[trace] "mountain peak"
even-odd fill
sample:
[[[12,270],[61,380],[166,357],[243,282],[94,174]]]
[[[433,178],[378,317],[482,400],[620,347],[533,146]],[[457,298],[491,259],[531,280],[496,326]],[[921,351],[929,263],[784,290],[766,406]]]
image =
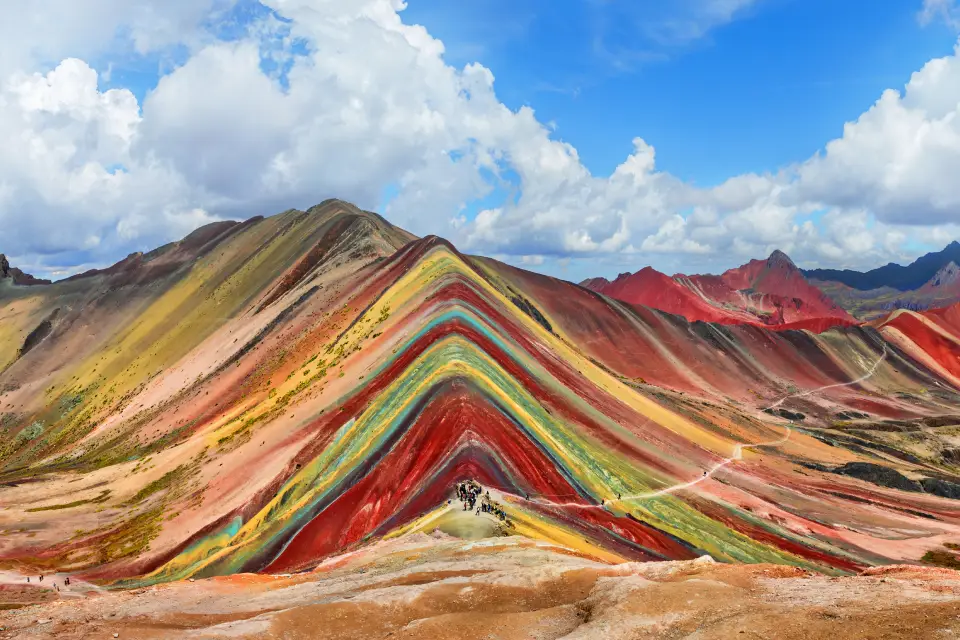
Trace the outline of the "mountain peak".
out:
[[[580,286],[587,289],[598,292],[602,292],[603,289],[611,284],[609,280],[603,277],[596,277],[583,280],[579,285]]]
[[[836,282],[861,291],[868,291],[885,287],[889,287],[904,292],[915,291],[928,284],[934,279],[938,271],[952,262],[960,263],[960,241],[954,240],[940,251],[928,253],[906,266],[891,262],[882,267],[865,272],[830,269],[818,269],[803,271],[806,277],[820,281]]]
[[[943,267],[938,273],[942,273],[955,272],[960,269],[960,267],[955,261],[951,261]]]
[[[0,279],[5,279],[10,278],[15,285],[23,285],[27,286],[31,285],[50,284],[50,281],[38,279],[31,275],[25,273],[19,269],[11,266],[7,258],[4,254],[0,254]]]
[[[937,287],[941,287],[952,284],[960,279],[960,267],[953,261],[951,261],[942,267],[934,276],[929,283],[930,286]]]
[[[772,252],[767,261],[767,265],[770,267],[781,266],[785,266],[793,268],[797,267],[790,257],[781,250],[777,249]]]

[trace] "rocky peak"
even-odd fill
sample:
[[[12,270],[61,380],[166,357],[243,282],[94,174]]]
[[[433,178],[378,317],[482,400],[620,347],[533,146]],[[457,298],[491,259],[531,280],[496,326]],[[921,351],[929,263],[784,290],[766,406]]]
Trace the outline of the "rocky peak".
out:
[[[10,266],[8,259],[4,254],[0,254],[0,279],[12,278],[14,285],[31,285],[50,284],[50,281],[38,279],[29,274],[25,273],[19,269]]]
[[[778,250],[773,251],[767,261],[767,266],[771,268],[777,267],[793,269],[797,269],[796,265],[788,255],[778,249]]]
[[[930,282],[931,286],[938,287],[949,285],[960,279],[960,268],[955,262],[951,261],[937,272]]]

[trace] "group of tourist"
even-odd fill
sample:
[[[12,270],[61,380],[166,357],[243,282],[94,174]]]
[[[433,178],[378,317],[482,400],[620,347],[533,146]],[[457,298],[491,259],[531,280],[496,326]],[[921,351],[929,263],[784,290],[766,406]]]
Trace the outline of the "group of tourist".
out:
[[[463,505],[463,511],[475,511],[477,516],[485,513],[493,515],[508,526],[512,526],[508,520],[505,510],[497,503],[492,500],[488,491],[484,493],[482,487],[473,480],[458,483],[456,489],[458,498]],[[479,507],[477,504],[479,500]]]
[[[68,575],[64,581],[64,586],[70,586],[70,579]],[[54,589],[59,593],[60,589],[56,582],[53,582],[52,585]],[[43,583],[44,577],[42,574],[38,576],[38,582]],[[26,580],[29,584],[30,580],[30,576],[26,576]]]
[[[473,510],[482,491],[481,485],[473,481],[459,482],[457,488],[458,499],[462,502],[464,511]]]
[[[489,493],[487,493],[482,500],[480,506],[477,510],[477,515],[484,513],[488,513],[493,515],[498,518],[502,522],[506,522],[507,520],[506,512],[500,507],[500,505],[494,502],[489,499]]]

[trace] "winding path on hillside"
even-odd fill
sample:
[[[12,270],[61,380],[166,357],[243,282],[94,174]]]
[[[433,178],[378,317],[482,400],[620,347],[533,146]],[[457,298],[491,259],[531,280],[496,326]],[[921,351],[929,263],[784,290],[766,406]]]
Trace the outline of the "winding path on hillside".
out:
[[[791,426],[786,424],[784,436],[772,441],[749,444],[736,444],[730,457],[717,463],[700,477],[690,481],[674,485],[655,491],[625,496],[615,499],[606,500],[598,505],[587,505],[580,502],[555,502],[548,499],[530,498],[513,494],[506,494],[515,500],[543,506],[576,508],[585,510],[594,509],[602,510],[613,505],[628,502],[651,499],[674,493],[691,488],[711,478],[723,468],[743,459],[743,450],[750,449],[781,446],[787,442],[793,433]],[[885,346],[883,353],[864,375],[852,381],[832,384],[798,393],[785,396],[771,405],[763,409],[764,412],[778,408],[788,400],[814,395],[830,389],[847,387],[859,384],[872,378],[889,353]]]

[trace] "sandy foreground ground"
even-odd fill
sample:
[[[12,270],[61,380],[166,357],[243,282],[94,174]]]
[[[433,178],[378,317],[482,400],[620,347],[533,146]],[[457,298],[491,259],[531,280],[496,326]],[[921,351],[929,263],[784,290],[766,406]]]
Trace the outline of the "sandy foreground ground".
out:
[[[329,560],[311,573],[281,576],[243,575],[166,584],[122,592],[108,592],[74,581],[69,590],[51,591],[48,585],[63,578],[45,577],[43,585],[8,572],[0,578],[0,638],[107,638],[414,639],[492,639],[775,638],[932,638],[960,638],[960,571],[911,567],[886,567],[853,577],[831,578],[788,567],[765,565],[722,565],[705,558],[689,562],[606,565],[582,557],[566,549],[521,538],[496,538],[468,541],[438,533],[410,535]]]

